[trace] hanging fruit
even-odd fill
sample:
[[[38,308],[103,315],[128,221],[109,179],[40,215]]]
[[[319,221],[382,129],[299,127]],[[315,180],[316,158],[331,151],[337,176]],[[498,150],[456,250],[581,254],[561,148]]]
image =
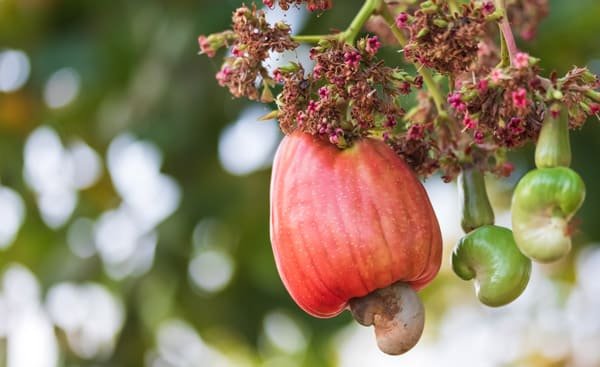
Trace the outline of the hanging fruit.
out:
[[[512,222],[516,242],[522,252],[534,260],[544,263],[555,261],[566,255],[571,250],[571,239],[569,231],[569,223],[585,199],[585,186],[583,181],[577,173],[567,167],[556,167],[533,170],[523,177],[514,192],[512,206]]]
[[[271,184],[271,239],[278,270],[289,293],[300,307],[313,316],[326,318],[335,316],[349,306],[360,323],[365,325],[374,324],[380,348],[389,354],[400,354],[411,348],[419,339],[423,326],[423,308],[415,292],[426,286],[439,271],[442,250],[441,235],[438,223],[424,188],[409,167],[382,141],[366,138],[358,140],[349,148],[343,150],[308,134],[296,132],[283,138],[275,159]]]
[[[483,304],[493,307],[503,306],[515,300],[525,289],[529,280],[531,268],[531,261],[520,252],[515,242],[511,230],[494,225],[494,213],[488,197],[483,173],[475,167],[466,166],[458,177],[458,187],[462,215],[461,225],[466,234],[455,247],[452,258],[452,266],[455,273],[463,280],[470,280],[475,279],[474,284],[476,293],[479,299]]]
[[[535,158],[537,169],[531,171],[522,178],[515,189],[512,202],[512,223],[516,242],[521,251],[533,260],[543,263],[553,262],[560,259],[569,253],[572,247],[569,223],[584,202],[585,196],[585,184],[579,175],[568,167],[571,160],[568,125],[568,115],[565,109],[555,104],[550,110],[542,128],[536,147]]]
[[[475,279],[476,294],[481,302],[489,306],[496,307],[510,303],[522,293],[528,284],[531,268],[531,261],[520,252],[515,243],[512,232],[508,229],[491,225],[486,225],[471,232],[460,240],[453,253],[452,260],[453,270],[461,279],[468,280]]]

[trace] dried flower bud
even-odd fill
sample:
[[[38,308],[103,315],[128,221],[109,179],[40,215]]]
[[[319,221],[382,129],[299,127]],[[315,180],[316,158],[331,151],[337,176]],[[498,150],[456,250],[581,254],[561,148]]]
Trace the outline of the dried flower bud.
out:
[[[485,33],[485,27],[488,21],[486,17],[486,8],[470,4],[462,7],[461,13],[451,13],[446,3],[438,0],[431,0],[421,3],[420,8],[411,17],[406,13],[400,13],[396,18],[396,26],[408,29],[410,39],[404,50],[405,57],[411,62],[424,65],[446,74],[456,75],[469,69],[477,58],[479,49],[479,43]]]
[[[596,90],[600,88],[600,81],[598,77],[585,68],[576,68],[570,71],[563,77],[555,80],[552,87],[561,93],[562,97],[561,101],[568,107],[570,128],[580,128],[585,122],[589,116],[598,114],[598,105],[600,102],[600,93]]]
[[[218,50],[223,47],[227,47],[235,41],[236,37],[234,32],[230,31],[224,31],[224,32],[213,34],[206,36],[202,35],[198,37],[198,41],[200,49],[200,54],[204,54],[211,58],[215,56]]]
[[[462,119],[466,130],[478,128],[473,138],[476,144],[483,144],[487,136],[498,146],[511,148],[519,146],[536,138],[540,131],[544,110],[537,107],[545,103],[542,97],[545,90],[539,81],[536,66],[529,64],[529,55],[524,54],[518,59],[527,61],[513,67],[495,68],[490,73],[475,80],[465,80],[460,88],[449,95],[448,102],[457,117]],[[476,122],[473,116],[477,116]]]
[[[294,5],[298,6],[303,3],[306,3],[306,6],[309,11],[326,10],[331,8],[333,4],[333,0],[278,0],[279,6],[284,10],[289,10],[290,6]],[[273,8],[277,0],[263,0],[263,4],[269,8]]]
[[[322,42],[311,50],[311,57],[316,63],[312,73],[305,77],[303,70],[289,73],[282,71],[284,87],[278,101],[280,109],[280,123],[285,133],[299,129],[329,141],[339,147],[350,145],[355,137],[371,135],[374,128],[390,132],[394,129],[404,112],[397,102],[396,97],[410,92],[411,86],[421,85],[422,80],[399,70],[387,67],[375,58],[375,54],[380,45],[378,37],[368,37],[357,41],[357,48],[340,41]]]

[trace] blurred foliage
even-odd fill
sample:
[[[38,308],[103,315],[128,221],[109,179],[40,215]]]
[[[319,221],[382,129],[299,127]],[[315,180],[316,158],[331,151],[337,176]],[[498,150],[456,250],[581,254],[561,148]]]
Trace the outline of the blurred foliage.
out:
[[[196,328],[205,340],[223,351],[246,356],[257,362],[268,352],[263,335],[263,318],[270,310],[282,310],[298,322],[310,337],[308,350],[299,361],[302,366],[326,366],[335,364],[335,357],[330,347],[331,335],[350,320],[348,313],[329,320],[313,319],[299,310],[286,293],[277,275],[269,242],[268,221],[269,170],[265,170],[242,177],[231,176],[220,166],[217,153],[220,132],[234,120],[247,102],[233,99],[213,80],[219,65],[218,60],[197,56],[197,36],[228,28],[231,12],[242,2],[237,0],[111,1],[47,0],[0,0],[0,48],[22,49],[31,61],[31,75],[26,85],[17,92],[0,93],[0,182],[20,193],[26,202],[26,221],[13,245],[0,254],[0,270],[14,262],[24,264],[36,274],[45,290],[60,281],[95,281],[103,284],[122,298],[126,308],[126,320],[114,353],[109,360],[94,362],[93,366],[143,366],[147,351],[155,347],[154,333],[160,322],[168,318],[183,318]],[[39,125],[48,125],[55,129],[64,141],[78,136],[103,155],[112,139],[121,132],[128,131],[159,146],[164,155],[163,172],[175,178],[181,186],[183,200],[175,213],[158,227],[159,239],[153,268],[143,276],[116,281],[108,277],[99,258],[79,259],[66,246],[66,228],[51,230],[41,220],[34,195],[23,179],[23,146],[28,135]],[[554,0],[550,18],[544,22],[536,40],[522,47],[540,58],[544,69],[564,72],[573,65],[589,65],[593,71],[600,74],[600,21],[600,3],[596,0],[561,1]],[[188,264],[193,254],[192,234],[198,221],[215,217],[228,228],[233,239],[229,248],[237,265],[231,285],[219,293],[210,296],[196,290],[188,278]],[[596,160],[600,155],[600,127],[597,121],[590,121],[584,129],[573,134],[574,168],[583,176],[588,188],[588,196],[580,214],[581,224],[578,243],[600,241],[599,213],[600,201],[600,173]],[[43,92],[46,81],[53,72],[64,67],[74,68],[81,76],[81,90],[75,101],[64,108],[52,109],[44,105]],[[106,171],[99,183],[81,192],[73,217],[97,218],[102,212],[117,206],[120,200]],[[311,18],[305,33],[327,32],[330,28],[343,28],[361,4],[359,0],[344,3],[340,0],[334,10]],[[64,366],[88,365],[63,346]],[[515,161],[533,167],[532,147],[515,154]],[[425,293],[431,301],[451,277],[444,277]],[[387,52],[391,63],[400,62],[394,52]]]

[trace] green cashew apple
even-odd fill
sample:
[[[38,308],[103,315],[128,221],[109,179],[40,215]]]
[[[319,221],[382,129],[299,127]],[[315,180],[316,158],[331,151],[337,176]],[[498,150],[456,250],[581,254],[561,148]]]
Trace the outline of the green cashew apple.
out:
[[[452,266],[455,273],[463,280],[475,279],[474,284],[477,296],[482,303],[492,307],[498,307],[510,303],[522,293],[528,284],[531,270],[531,260],[522,254],[517,247],[510,230],[502,227],[491,225],[486,225],[475,230],[464,236],[455,247],[452,257]]]
[[[571,240],[569,230],[569,222],[583,203],[585,196],[585,185],[580,176],[574,170],[564,167],[534,169],[523,177],[517,186],[513,195],[512,206],[512,223],[515,240],[520,250],[533,260],[544,263],[556,261],[566,255],[571,250]]]

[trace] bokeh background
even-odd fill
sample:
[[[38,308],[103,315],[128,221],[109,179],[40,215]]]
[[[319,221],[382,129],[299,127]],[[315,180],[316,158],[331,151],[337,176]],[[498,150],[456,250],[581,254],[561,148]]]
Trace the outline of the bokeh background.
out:
[[[100,1],[60,0],[0,0],[0,366],[17,367],[135,366],[160,367],[267,366],[271,367],[330,366],[600,366],[600,214],[599,123],[595,119],[573,135],[574,165],[589,187],[586,203],[580,212],[573,255],[558,264],[535,267],[529,288],[521,298],[505,308],[491,309],[478,304],[470,283],[460,281],[449,269],[449,251],[460,236],[456,187],[434,177],[425,182],[442,225],[446,249],[441,274],[423,294],[428,314],[426,332],[419,346],[403,357],[386,357],[377,350],[370,329],[357,326],[346,313],[329,320],[314,319],[300,311],[288,297],[276,273],[268,235],[268,188],[272,155],[281,136],[274,121],[256,122],[268,109],[242,100],[234,100],[213,80],[220,62],[197,55],[197,36],[228,28],[231,12],[242,2],[237,0],[156,0]],[[600,74],[600,3],[596,0],[554,1],[551,15],[542,25],[537,40],[519,45],[541,59],[544,70],[564,72],[574,64],[585,65]],[[284,17],[295,29],[312,34],[344,27],[362,2],[339,0],[334,11],[317,16],[294,10]],[[518,178],[533,166],[531,146],[513,155],[518,169],[509,180],[488,180],[499,223],[509,226],[510,193]],[[296,59],[307,63],[305,48],[295,53],[272,56],[272,65]],[[403,62],[392,49],[385,51],[390,64]],[[268,17],[281,18],[282,14],[274,10]]]

